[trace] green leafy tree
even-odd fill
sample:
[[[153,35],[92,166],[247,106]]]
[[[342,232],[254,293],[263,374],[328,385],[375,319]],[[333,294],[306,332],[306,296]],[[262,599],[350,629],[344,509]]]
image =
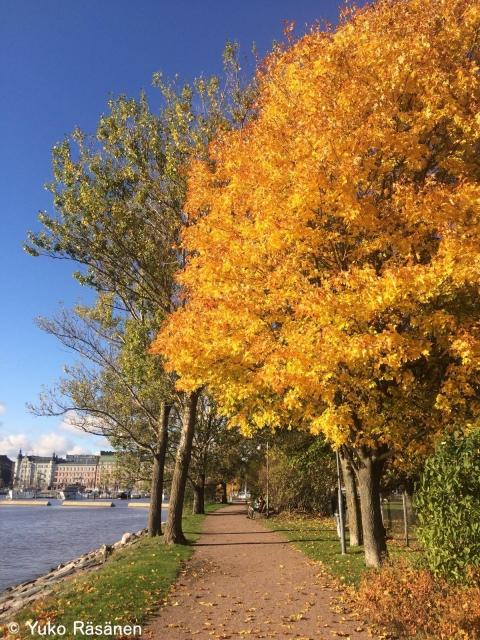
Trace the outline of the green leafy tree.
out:
[[[427,459],[415,499],[415,509],[421,524],[417,531],[417,535],[423,544],[428,564],[433,574],[460,581],[468,581],[473,575],[471,570],[480,568],[480,431],[477,425],[473,428],[462,428],[446,435],[438,445],[434,455]]]
[[[280,430],[270,436],[269,441],[268,457],[269,461],[269,491],[270,503],[279,511],[293,511],[297,510],[327,514],[330,508],[330,492],[336,481],[335,458],[330,446],[326,445],[325,440],[322,436],[313,436],[307,432],[297,431]],[[265,457],[266,451],[265,446],[261,452],[262,469],[259,474],[259,484],[258,491],[265,495],[266,489]]]
[[[219,431],[215,440],[215,446],[212,451],[208,463],[208,473],[211,483],[221,487],[221,501],[226,504],[228,500],[227,491],[227,484],[232,483],[238,483],[244,479],[249,472],[252,461],[256,456],[256,451],[252,450],[250,441],[243,436],[238,428],[229,427]]]
[[[226,484],[244,476],[249,458],[246,439],[237,428],[228,428],[228,422],[224,416],[219,415],[218,407],[209,394],[203,391],[199,401],[199,407],[197,423],[192,451],[192,459],[189,476],[194,492],[193,513],[204,513],[205,481],[208,477],[209,485],[222,486],[222,501],[227,503]]]
[[[226,83],[222,87],[219,78],[199,79],[191,86],[165,81],[159,73],[153,80],[161,91],[165,103],[159,115],[152,114],[143,93],[138,101],[123,96],[109,101],[109,113],[102,117],[94,135],[87,135],[78,129],[53,149],[53,181],[46,186],[53,195],[56,215],[38,214],[43,228],[39,233],[29,233],[25,249],[30,255],[73,260],[80,268],[73,274],[80,283],[112,296],[112,305],[141,327],[148,325],[148,331],[158,329],[165,316],[183,302],[174,280],[174,273],[185,264],[186,253],[178,248],[180,232],[189,222],[183,211],[189,159],[192,153],[206,158],[209,143],[219,127],[228,128],[242,126],[252,112],[254,90],[244,84],[240,74],[237,45],[229,43],[224,53]],[[181,527],[183,497],[190,458],[199,390],[195,390],[186,398],[183,419],[184,433],[178,449],[177,469],[172,482],[171,506],[165,541],[170,542],[185,542]],[[165,429],[172,406],[170,402],[173,387],[166,385],[165,394],[158,396],[160,411],[157,416],[159,428],[157,443],[163,460],[166,454],[167,440]]]
[[[64,374],[50,390],[44,389],[37,406],[28,405],[34,414],[51,416],[66,415],[71,424],[81,430],[106,437],[116,449],[136,454],[147,453],[151,459],[151,501],[149,523],[149,533],[152,537],[161,533],[161,510],[164,462],[167,443],[170,410],[177,400],[171,380],[165,373],[159,359],[147,353],[151,335],[149,327],[121,314],[115,314],[112,307],[113,294],[100,294],[94,307],[77,305],[74,309],[62,308],[54,318],[37,318],[38,327],[54,336],[68,349],[81,358],[72,365],[64,368]]]
[[[188,477],[193,490],[193,513],[204,513],[205,499],[205,484],[208,468],[214,451],[217,446],[219,436],[226,428],[226,421],[223,417],[218,415],[218,408],[212,401],[210,396],[204,390],[199,398],[197,414],[197,422],[195,430],[192,451],[192,457],[189,470]]]
[[[38,214],[44,230],[28,234],[27,252],[35,256],[42,255],[58,259],[70,259],[81,268],[73,274],[82,285],[88,285],[109,296],[109,304],[124,315],[130,343],[124,345],[123,364],[125,373],[137,391],[145,380],[141,369],[147,365],[131,361],[128,373],[128,353],[133,354],[135,345],[145,351],[148,347],[148,334],[158,328],[163,318],[171,310],[174,290],[173,275],[182,257],[175,248],[181,223],[185,180],[178,168],[187,156],[175,145],[168,122],[150,112],[146,97],[142,94],[139,102],[122,96],[109,102],[110,112],[101,118],[95,135],[86,135],[78,129],[53,150],[53,181],[46,186],[53,195],[56,215]],[[150,535],[160,533],[161,493],[158,482],[162,475],[167,443],[167,428],[173,388],[160,366],[156,365],[163,393],[158,395],[156,450],[157,489],[152,493],[151,503],[156,515],[151,513]],[[106,367],[101,384],[109,386],[109,392],[103,398],[114,404],[116,415],[124,408],[120,393],[112,394],[113,367]],[[99,395],[94,385],[88,393],[84,375],[82,389],[87,393]],[[86,377],[96,385],[101,383],[89,372]],[[78,379],[80,365],[72,378]],[[62,322],[69,324],[65,313]],[[48,321],[42,328],[49,329]]]

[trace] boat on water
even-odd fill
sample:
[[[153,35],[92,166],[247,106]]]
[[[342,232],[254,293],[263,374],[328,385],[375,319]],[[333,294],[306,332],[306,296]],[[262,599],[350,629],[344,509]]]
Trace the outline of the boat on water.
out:
[[[84,488],[83,486],[76,484],[72,485],[68,485],[63,489],[59,493],[60,498],[64,500],[82,500],[86,497],[82,491]]]
[[[36,490],[14,489],[10,489],[7,494],[6,499],[13,500],[31,500],[36,498]]]

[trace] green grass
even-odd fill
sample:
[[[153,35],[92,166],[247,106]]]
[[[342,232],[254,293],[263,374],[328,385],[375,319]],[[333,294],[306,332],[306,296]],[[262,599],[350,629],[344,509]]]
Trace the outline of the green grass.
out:
[[[364,559],[363,547],[349,547],[349,542],[347,534],[347,555],[341,555],[340,541],[337,536],[335,524],[333,518],[322,518],[318,517],[281,515],[259,522],[282,535],[307,556],[324,565],[333,576],[344,584],[357,586],[362,576],[367,570]],[[389,555],[393,561],[403,555],[416,560],[420,552],[406,548],[398,542],[392,541],[388,546]]]
[[[9,637],[21,640],[32,637],[31,630],[25,623],[39,621],[39,625],[43,625],[49,621],[53,624],[65,626],[66,632],[63,638],[74,638],[73,631],[73,621],[82,621],[104,626],[107,622],[123,626],[144,623],[148,616],[156,612],[167,596],[171,585],[175,582],[182,565],[193,554],[193,547],[177,545],[167,546],[163,544],[161,536],[156,538],[143,538],[134,546],[115,552],[100,570],[63,583],[56,588],[54,594],[37,602],[34,606],[23,607],[12,619],[20,624],[20,633]],[[188,515],[183,517],[183,530],[189,542],[194,542],[200,535],[204,515]],[[210,513],[225,505],[216,504],[206,506],[206,512]],[[35,633],[34,637],[41,637]]]

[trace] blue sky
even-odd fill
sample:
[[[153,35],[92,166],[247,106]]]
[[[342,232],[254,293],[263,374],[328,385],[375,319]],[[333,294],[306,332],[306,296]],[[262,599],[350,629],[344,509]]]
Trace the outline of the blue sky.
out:
[[[249,53],[254,41],[261,56],[269,52],[273,40],[283,40],[283,21],[296,21],[298,34],[317,19],[325,18],[335,24],[338,20],[338,0],[89,0],[6,0],[0,4],[0,269],[0,454],[15,456],[20,446],[30,453],[94,452],[109,445],[93,436],[81,434],[62,422],[61,418],[34,418],[25,408],[25,402],[35,402],[42,385],[50,386],[71,358],[54,339],[42,333],[34,324],[35,317],[55,314],[60,300],[70,307],[80,296],[87,302],[93,299],[91,292],[82,288],[72,277],[73,263],[30,257],[21,249],[28,230],[38,230],[37,214],[40,209],[52,214],[51,195],[42,187],[51,178],[51,148],[77,125],[85,132],[93,132],[100,115],[107,111],[106,103],[110,93],[138,97],[141,88],[145,89],[152,105],[158,101],[157,92],[151,85],[152,74],[161,69],[165,75],[188,79],[222,72],[222,49],[227,40],[238,41],[244,53]]]

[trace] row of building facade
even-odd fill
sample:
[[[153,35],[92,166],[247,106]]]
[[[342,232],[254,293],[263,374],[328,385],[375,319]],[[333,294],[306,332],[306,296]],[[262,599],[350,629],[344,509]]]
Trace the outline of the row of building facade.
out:
[[[62,489],[69,485],[78,484],[88,489],[98,488],[103,489],[113,488],[116,484],[115,473],[117,465],[117,460],[113,451],[101,451],[99,455],[67,455],[63,458],[56,456],[54,452],[52,456],[23,455],[21,449],[13,465],[13,476],[10,483],[5,483],[14,487],[33,488],[40,490]]]
[[[2,454],[0,457],[0,488],[8,486],[11,484],[13,477],[15,462],[9,459],[8,456]]]

